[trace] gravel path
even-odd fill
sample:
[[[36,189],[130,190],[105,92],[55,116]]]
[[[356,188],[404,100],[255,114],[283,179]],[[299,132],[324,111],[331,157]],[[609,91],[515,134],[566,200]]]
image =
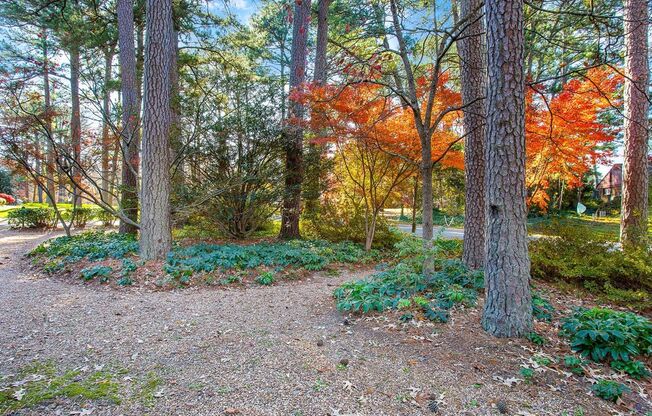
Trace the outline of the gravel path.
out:
[[[458,322],[471,328],[458,334],[445,325],[399,328],[396,319],[373,318],[347,321],[335,310],[331,296],[334,286],[362,272],[344,272],[338,278],[317,274],[303,281],[266,287],[228,290],[190,289],[162,292],[104,289],[68,283],[32,273],[22,255],[50,235],[2,230],[0,236],[0,374],[7,374],[35,361],[53,360],[63,369],[81,365],[126,367],[130,377],[142,377],[151,371],[163,380],[150,407],[137,400],[124,400],[120,405],[62,399],[18,413],[27,415],[60,414],[125,415],[214,415],[229,414],[252,415],[497,415],[496,402],[504,399],[510,414],[559,415],[582,407],[587,415],[610,414],[606,405],[586,394],[586,387],[563,383],[559,392],[544,386],[528,386],[522,383],[513,388],[494,380],[494,376],[518,376],[519,357],[526,354],[521,345],[487,337],[479,330],[477,311],[463,313]],[[338,365],[343,358],[349,361],[348,367]]]

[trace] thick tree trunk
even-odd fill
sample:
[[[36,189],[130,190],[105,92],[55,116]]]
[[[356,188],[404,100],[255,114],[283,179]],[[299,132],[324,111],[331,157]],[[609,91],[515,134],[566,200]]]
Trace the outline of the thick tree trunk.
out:
[[[485,56],[484,25],[482,14],[482,8],[483,0],[460,0],[461,17],[468,26],[464,33],[464,38],[457,42],[458,51],[460,59],[461,89],[464,108],[464,130],[466,135],[464,152],[465,162],[465,208],[463,254],[463,262],[469,267],[475,269],[481,268],[484,263],[485,218],[484,195],[485,166],[484,162],[485,118],[484,98],[485,92]]]
[[[42,29],[43,53],[43,83],[45,123],[46,136],[46,183],[48,198],[48,204],[53,205],[57,203],[56,199],[55,182],[54,182],[56,158],[53,140],[52,117],[51,96],[50,92],[49,67],[49,60],[47,38],[47,30]]]
[[[171,39],[172,45],[170,49],[170,87],[171,91],[170,102],[170,126],[171,158],[178,163],[175,166],[173,178],[175,185],[182,185],[185,180],[183,165],[180,161],[183,145],[181,141],[180,130],[180,114],[179,81],[178,54],[179,40],[178,31],[173,28],[171,35]]]
[[[286,157],[285,188],[282,212],[281,227],[279,238],[287,239],[300,238],[299,222],[301,211],[301,187],[303,179],[303,128],[298,125],[289,125],[286,130]],[[296,0],[294,17],[290,72],[290,91],[299,88],[305,81],[307,58],[307,42],[311,4],[311,0]],[[291,119],[303,119],[305,110],[304,106],[293,99],[290,103],[289,113]]]
[[[418,200],[418,189],[419,179],[417,175],[415,175],[414,180],[413,197],[412,201],[411,232],[412,234],[416,234],[416,224],[417,226],[416,216]]]
[[[40,178],[43,174],[43,170],[41,152],[41,148],[40,137],[36,134],[34,139],[35,145],[35,154],[38,155],[35,159],[35,167],[34,169],[36,173],[35,180],[35,188],[36,198],[38,203],[43,203],[44,191],[42,187]]]
[[[70,124],[71,132],[71,139],[73,158],[72,168],[73,188],[73,206],[81,206],[81,194],[79,188],[81,185],[81,121],[80,106],[79,85],[80,63],[80,56],[79,45],[73,43],[70,47],[69,57],[70,59],[70,76],[71,98],[71,120]]]
[[[170,160],[170,55],[172,24],[172,7],[171,0],[146,0],[146,26],[143,113],[143,137],[142,148],[143,162],[142,177],[140,246],[141,256],[145,259],[163,259],[171,248],[170,197],[170,174],[169,170]]]
[[[486,4],[488,57],[487,120],[486,153],[486,220],[485,283],[486,297],[482,320],[483,328],[493,335],[501,337],[523,336],[530,332],[532,325],[532,309],[530,289],[530,261],[528,255],[526,221],[527,216],[525,178],[524,89],[523,56],[523,2],[519,0],[488,0]]]
[[[624,247],[647,248],[648,240],[647,230],[648,224],[648,113],[649,105],[647,92],[649,79],[648,56],[648,8],[646,0],[626,0],[624,18],[625,34],[625,80],[624,99],[625,103],[623,191],[622,198],[621,231],[621,242]]]
[[[136,56],[134,45],[134,29],[133,0],[118,0],[117,6],[119,41],[119,54],[121,81],[121,94],[123,111],[122,117],[121,145],[123,156],[121,186],[121,207],[126,217],[136,224],[138,220],[138,180],[140,136],[139,126],[140,118],[140,103]],[[137,233],[137,227],[121,219],[119,229],[119,233]]]
[[[320,194],[321,194],[320,184],[325,146],[310,142],[304,160],[304,177],[303,190],[304,206],[303,211],[306,216],[311,216],[318,211]],[[320,85],[325,83],[327,78],[327,54],[328,32],[328,17],[329,7],[331,0],[320,0],[318,8],[317,37],[314,73],[313,79],[314,83]]]
[[[321,84],[325,82],[327,78],[327,56],[328,34],[328,16],[331,0],[319,0],[318,12],[317,31],[316,53],[315,57],[314,80],[315,83]]]
[[[110,92],[109,85],[111,81],[111,76],[114,52],[114,46],[107,46],[104,52],[105,57],[104,80],[104,91],[102,107],[103,111],[102,136],[101,143],[102,154],[101,162],[102,166],[101,191],[103,200],[110,205],[112,204],[112,198],[109,191],[110,181],[110,149],[111,145],[109,124],[110,110]]]
[[[424,251],[426,253],[423,266],[423,274],[427,277],[431,277],[434,273],[434,257],[432,253],[433,243],[433,168],[430,151],[430,146],[423,146],[429,150],[422,152],[422,166],[421,170],[422,180],[422,234]]]

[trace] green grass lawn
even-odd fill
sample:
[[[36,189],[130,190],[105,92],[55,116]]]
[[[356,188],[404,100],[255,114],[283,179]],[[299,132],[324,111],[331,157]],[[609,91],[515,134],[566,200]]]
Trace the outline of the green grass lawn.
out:
[[[586,228],[596,235],[612,241],[618,241],[620,232],[620,218],[617,216],[604,217],[595,219],[588,215],[579,215],[573,212],[564,212],[560,214],[528,218],[528,229],[530,234],[550,234],[552,230],[556,226],[566,226]],[[463,216],[445,216],[441,215],[436,215],[433,219],[436,226],[447,226],[461,228],[463,224]],[[396,208],[384,209],[385,216],[393,222],[408,223],[410,222],[400,220],[400,209]],[[404,209],[404,216],[411,217],[411,210],[408,208]],[[648,228],[649,235],[652,239],[652,222]],[[649,217],[652,219],[652,210]]]
[[[620,233],[620,218],[615,216],[598,218],[595,219],[586,215],[580,216],[576,214],[563,214],[559,215],[533,218],[528,219],[528,229],[531,234],[549,234],[555,225],[564,226],[577,227],[589,229],[590,232],[611,241],[618,241]],[[652,228],[648,222],[648,234],[652,238]]]

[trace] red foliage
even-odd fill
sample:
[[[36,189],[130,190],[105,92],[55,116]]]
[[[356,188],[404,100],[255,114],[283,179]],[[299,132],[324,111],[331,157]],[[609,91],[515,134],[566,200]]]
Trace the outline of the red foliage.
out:
[[[12,196],[7,194],[1,193],[0,194],[0,199],[4,200],[6,204],[12,204],[16,202],[16,199]]]

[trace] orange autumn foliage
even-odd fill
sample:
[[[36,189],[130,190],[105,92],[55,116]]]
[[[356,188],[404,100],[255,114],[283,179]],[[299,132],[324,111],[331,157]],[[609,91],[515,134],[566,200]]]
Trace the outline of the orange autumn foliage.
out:
[[[585,75],[568,81],[559,92],[549,93],[543,85],[534,86],[526,90],[526,184],[528,188],[528,204],[545,211],[549,203],[548,190],[552,181],[562,180],[569,187],[581,186],[584,175],[590,171],[595,163],[605,162],[611,154],[604,146],[615,139],[617,131],[601,118],[604,113],[620,103],[616,96],[623,78],[607,67],[589,69]],[[306,85],[300,93],[295,93],[290,97],[309,106],[312,112],[307,126],[315,133],[313,141],[319,143],[344,143],[353,139],[417,163],[421,160],[421,144],[411,109],[402,107],[397,99],[390,97],[385,89],[372,80],[360,82],[343,87],[332,85]],[[432,159],[442,158],[440,162],[447,167],[463,168],[463,153],[457,145],[447,152],[449,146],[460,139],[462,111],[454,111],[443,117],[432,137]],[[439,114],[448,108],[461,105],[460,95],[450,84],[447,74],[440,75],[433,114]],[[428,86],[426,77],[421,77],[417,84],[420,97],[424,100]]]
[[[418,163],[421,158],[421,144],[411,109],[402,107],[399,101],[388,96],[382,86],[372,82],[365,81],[341,87],[332,85],[308,85],[301,94],[291,97],[310,106],[311,112],[309,127],[315,134],[313,141],[317,143],[343,143],[354,140],[388,153]],[[441,159],[440,163],[448,167],[463,168],[463,154],[459,148],[448,149],[460,137],[454,128],[459,121],[460,115],[455,112],[450,112],[442,118],[432,136],[432,154],[433,160]],[[458,106],[461,99],[459,93],[455,92],[449,84],[447,74],[441,74],[433,114],[439,114],[450,107]],[[425,89],[427,80],[419,80],[420,89]]]
[[[541,86],[533,86],[526,91],[526,184],[528,188],[528,205],[537,205],[543,212],[547,209],[549,201],[548,189],[552,179],[561,180],[571,187],[576,187],[582,185],[582,178],[596,162],[605,161],[609,155],[608,151],[601,150],[601,146],[614,140],[617,132],[600,118],[603,113],[617,104],[616,94],[623,78],[608,67],[589,69],[585,76],[570,80],[555,94],[546,93]]]

